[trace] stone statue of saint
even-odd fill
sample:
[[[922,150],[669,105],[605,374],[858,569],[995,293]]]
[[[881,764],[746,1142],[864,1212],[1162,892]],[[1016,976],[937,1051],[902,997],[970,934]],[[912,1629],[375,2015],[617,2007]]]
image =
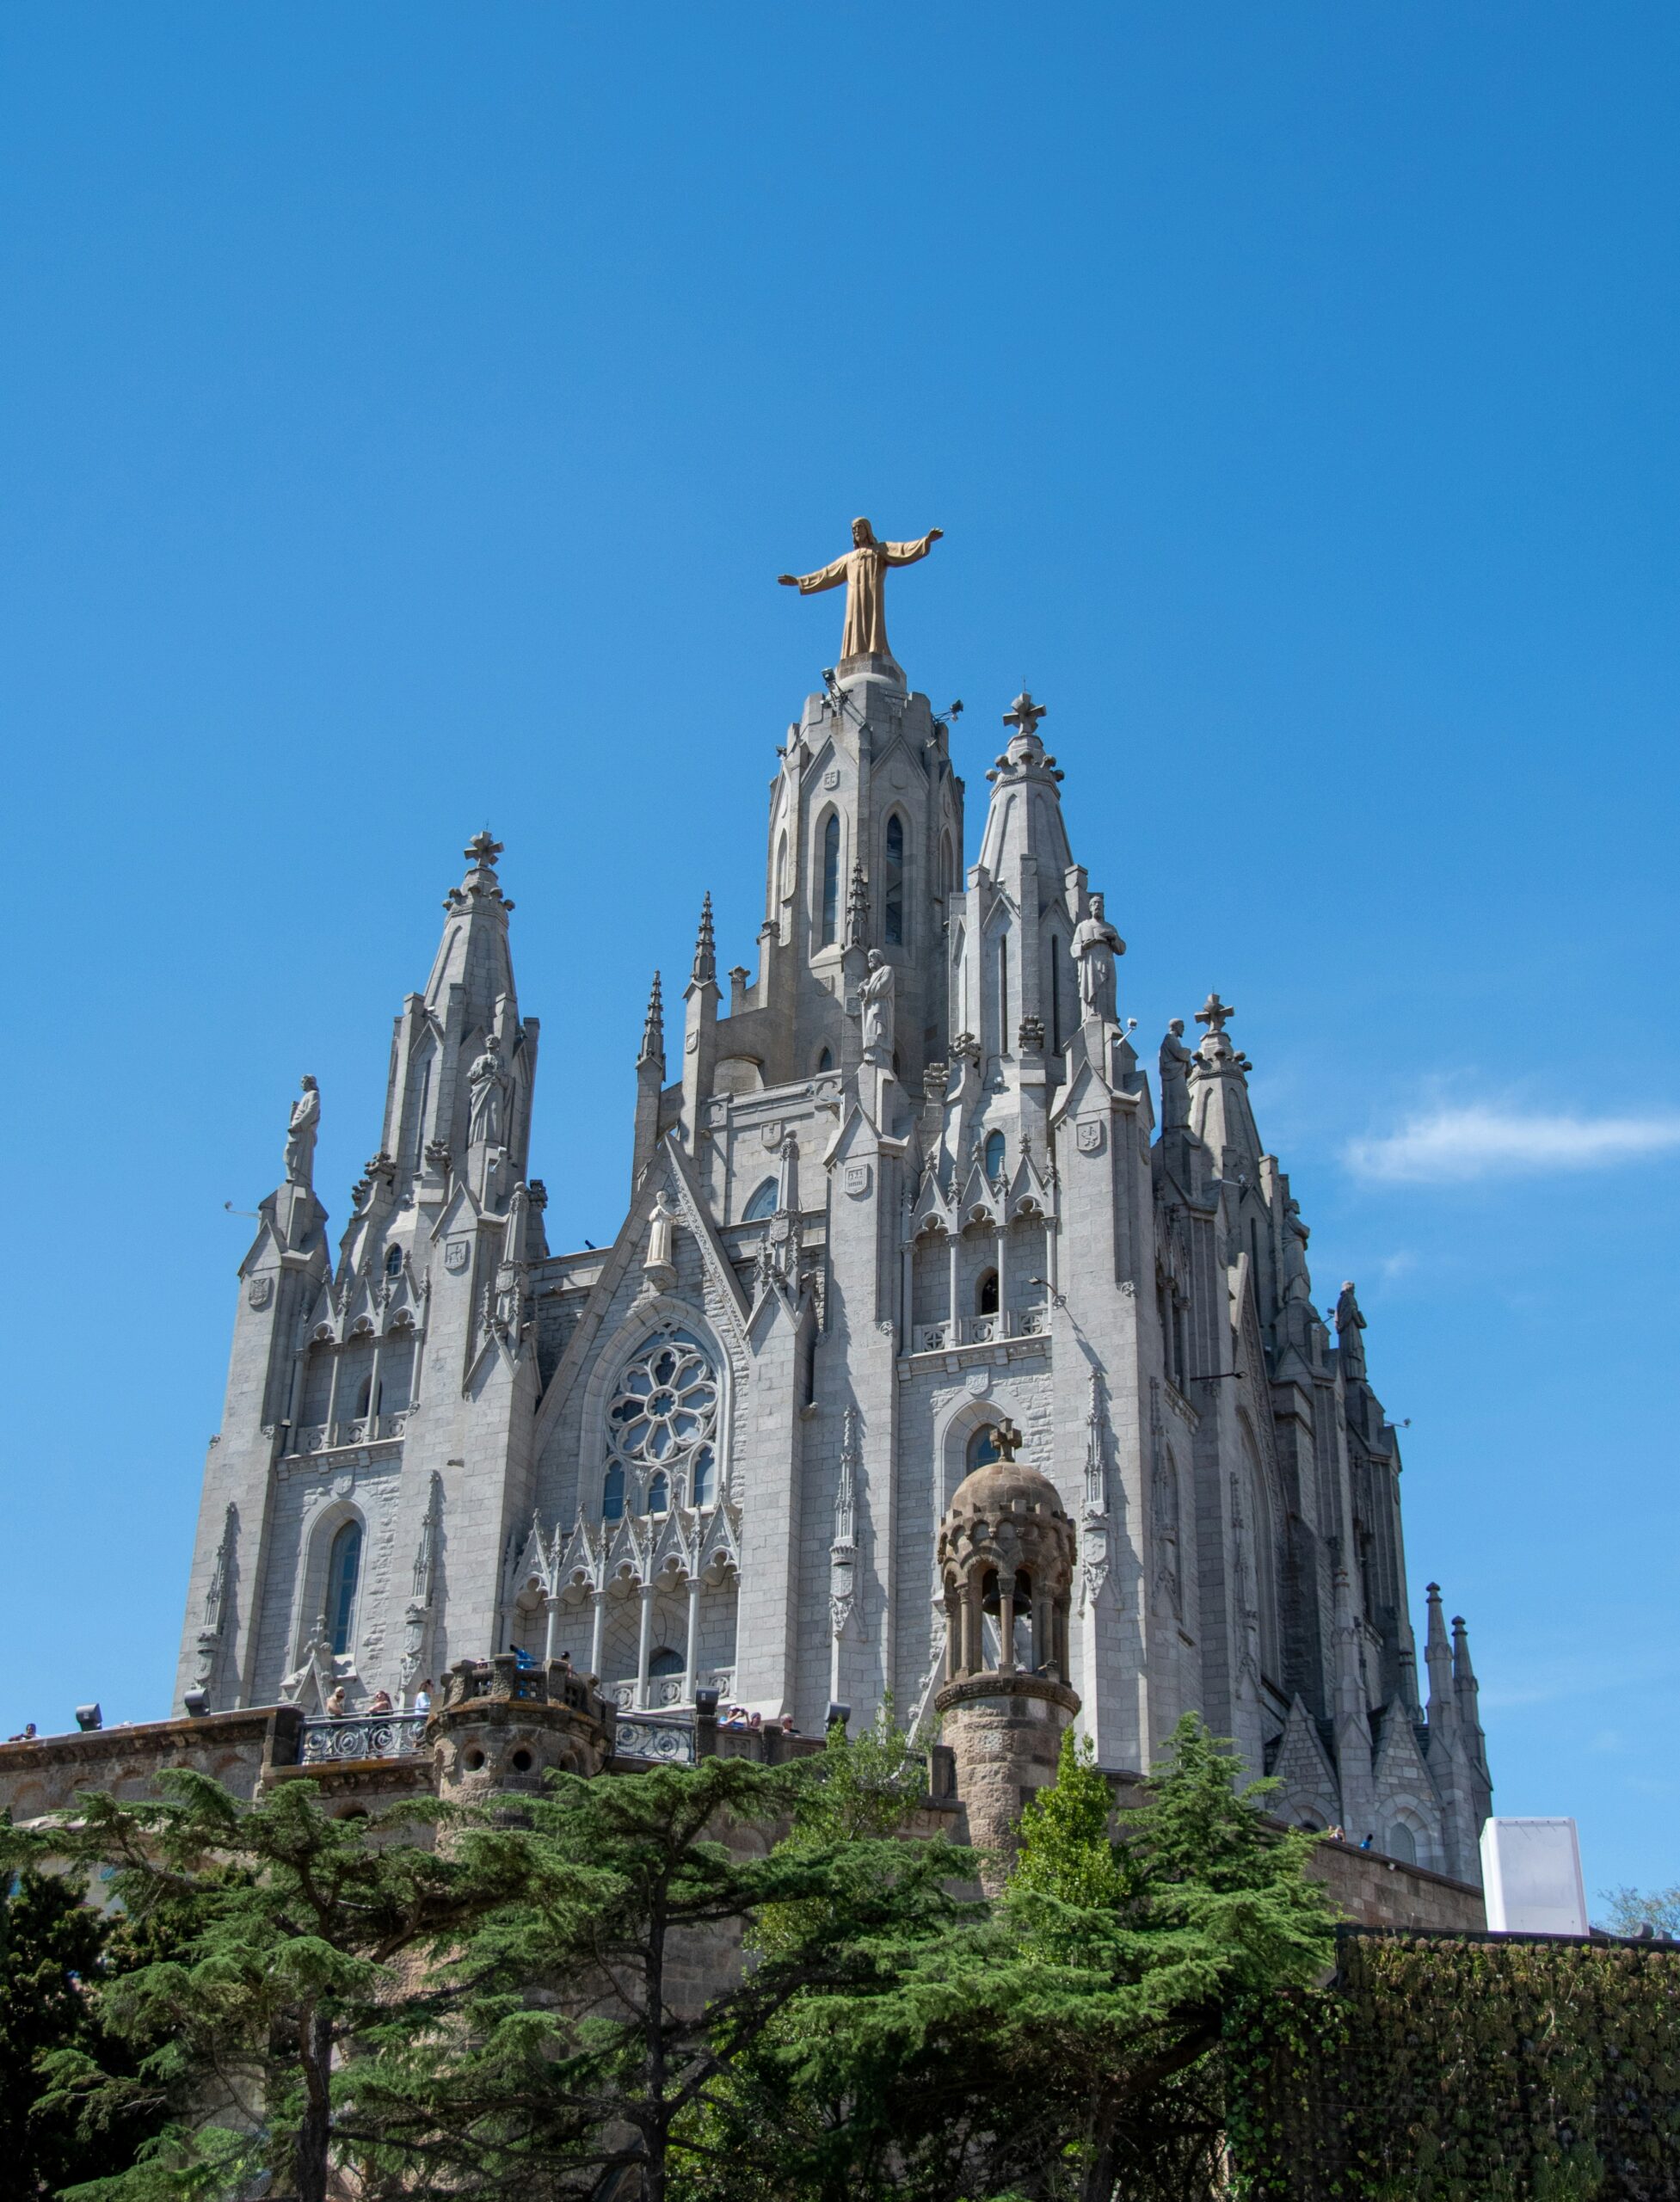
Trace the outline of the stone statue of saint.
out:
[[[1338,1333],[1341,1369],[1345,1377],[1362,1380],[1367,1374],[1365,1350],[1361,1333],[1368,1325],[1357,1304],[1354,1282],[1351,1280],[1344,1282],[1334,1312],[1334,1323]]]
[[[805,575],[779,575],[779,584],[797,587],[802,594],[820,593],[844,585],[847,593],[840,660],[871,655],[890,657],[884,615],[884,572],[889,566],[910,564],[922,559],[944,532],[934,528],[917,541],[908,543],[881,542],[875,538],[869,520],[859,517],[852,523],[852,550],[826,566]]]
[[[892,1068],[895,1042],[895,972],[878,949],[869,953],[867,975],[861,985],[859,995],[862,1015],[862,1049],[864,1061],[889,1069]]]
[[[1103,895],[1092,895],[1086,915],[1075,929],[1070,946],[1078,970],[1080,997],[1085,1018],[1117,1022],[1116,981],[1116,957],[1124,952],[1124,942],[1105,918]]]
[[[675,1210],[671,1207],[668,1193],[662,1188],[657,1192],[649,1223],[649,1246],[643,1270],[650,1280],[668,1284],[675,1280],[674,1233],[678,1219]]]
[[[1159,1059],[1159,1073],[1163,1130],[1189,1124],[1188,1078],[1193,1054],[1184,1043],[1185,1022],[1181,1018],[1172,1020],[1161,1043]]]
[[[312,1187],[312,1166],[320,1117],[320,1098],[316,1078],[306,1074],[301,1079],[301,1097],[292,1105],[285,1147],[285,1172],[286,1182],[308,1189]]]
[[[486,1036],[483,1051],[473,1063],[469,1073],[471,1097],[468,1143],[499,1146],[505,1141],[506,1098],[508,1082],[495,1036],[493,1031]]]

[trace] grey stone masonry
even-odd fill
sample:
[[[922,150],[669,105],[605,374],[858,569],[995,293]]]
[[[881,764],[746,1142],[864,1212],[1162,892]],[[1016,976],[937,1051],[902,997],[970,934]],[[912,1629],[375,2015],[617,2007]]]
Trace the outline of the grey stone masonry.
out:
[[[238,1282],[226,1404],[207,1464],[177,1685],[217,1708],[405,1706],[465,1659],[569,1660],[619,1713],[655,1716],[703,1694],[815,1736],[834,1700],[866,1719],[884,1697],[931,1734],[947,1663],[937,1537],[954,1492],[1012,1421],[1025,1462],[1049,1479],[1077,1539],[1062,1681],[1105,1765],[1148,1768],[1183,1711],[1195,1707],[1281,1784],[1277,1809],[1437,1873],[1474,1882],[1491,1789],[1467,1634],[1431,1602],[1422,1698],[1401,1541],[1399,1437],[1371,1387],[1357,1292],[1315,1305],[1300,1207],[1258,1129],[1231,1008],[1215,995],[1172,1025],[1147,1069],[1122,1002],[1124,941],[1072,851],[1043,707],[1024,694],[1006,715],[973,864],[948,726],[883,657],[844,665],[789,727],[772,776],[758,969],[720,973],[709,896],[681,987],[655,985],[624,1098],[636,1127],[629,1202],[611,1246],[551,1253],[531,1152],[538,1025],[519,1010],[498,844],[479,834],[448,897],[432,976],[396,1018],[385,1118],[335,1255],[310,1175],[318,1093],[307,1086]]]

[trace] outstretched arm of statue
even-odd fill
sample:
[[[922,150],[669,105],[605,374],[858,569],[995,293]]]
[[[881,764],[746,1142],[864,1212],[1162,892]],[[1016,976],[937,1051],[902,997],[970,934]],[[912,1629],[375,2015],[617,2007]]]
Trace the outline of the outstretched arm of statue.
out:
[[[778,584],[785,586],[795,586],[803,594],[819,593],[843,584],[847,580],[847,560],[843,557],[825,567],[803,576],[785,573],[778,576]]]
[[[935,527],[920,539],[911,543],[886,543],[883,544],[888,565],[901,565],[916,562],[926,555],[933,543],[942,538],[944,531]]]

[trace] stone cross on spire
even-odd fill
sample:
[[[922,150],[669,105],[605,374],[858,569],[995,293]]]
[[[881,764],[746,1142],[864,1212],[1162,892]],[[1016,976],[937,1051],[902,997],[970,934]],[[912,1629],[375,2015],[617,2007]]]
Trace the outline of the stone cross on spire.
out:
[[[1210,992],[1203,1007],[1195,1013],[1196,1021],[1207,1025],[1211,1034],[1222,1035],[1227,1023],[1236,1014],[1234,1007],[1222,1003],[1216,992]]]
[[[474,837],[466,846],[463,853],[477,869],[493,870],[496,860],[503,852],[504,846],[495,840],[486,827]]]
[[[1047,713],[1049,708],[1035,703],[1030,692],[1025,687],[1014,701],[1010,710],[1003,715],[1003,723],[1015,729],[1017,735],[1036,739],[1039,723]]]
[[[1006,1463],[1012,1462],[1025,1441],[1022,1430],[1010,1419],[1006,1418],[994,1426],[992,1435],[1000,1461]]]

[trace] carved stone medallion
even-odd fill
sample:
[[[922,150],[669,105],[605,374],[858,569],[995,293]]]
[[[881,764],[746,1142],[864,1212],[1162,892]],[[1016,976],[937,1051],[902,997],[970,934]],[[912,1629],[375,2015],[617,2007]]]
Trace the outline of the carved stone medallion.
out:
[[[446,1242],[444,1258],[446,1270],[452,1274],[459,1274],[467,1268],[470,1257],[470,1244],[465,1239],[457,1239]]]
[[[248,1303],[254,1310],[260,1310],[267,1307],[273,1296],[274,1279],[270,1274],[260,1274],[252,1276],[249,1282],[247,1292]]]
[[[761,1126],[760,1134],[762,1143],[766,1150],[774,1151],[780,1147],[785,1133],[785,1125],[781,1120],[772,1120]]]
[[[1092,1119],[1081,1122],[1077,1125],[1076,1141],[1079,1151],[1085,1153],[1097,1153],[1102,1151],[1105,1142],[1105,1129],[1100,1121]]]
[[[858,1199],[869,1193],[871,1181],[871,1167],[867,1162],[847,1165],[845,1171],[845,1190],[849,1196]]]

